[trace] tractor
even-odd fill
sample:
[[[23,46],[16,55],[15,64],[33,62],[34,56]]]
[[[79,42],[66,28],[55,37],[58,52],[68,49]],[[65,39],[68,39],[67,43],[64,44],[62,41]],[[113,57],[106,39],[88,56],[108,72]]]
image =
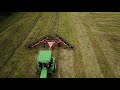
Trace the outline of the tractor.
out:
[[[40,78],[47,78],[48,74],[50,74],[50,75],[54,73],[56,68],[55,58],[53,57],[52,56],[52,51],[50,50],[40,50],[38,56],[36,69],[40,76]]]
[[[55,71],[56,67],[56,63],[54,62],[56,62],[54,57],[52,57],[52,48],[53,46],[57,46],[60,47],[61,45],[62,44],[63,44],[68,47],[73,49],[73,46],[67,42],[61,37],[56,34],[56,37],[52,37],[49,35],[50,36],[46,36],[42,39],[33,44],[28,46],[28,48],[34,48],[38,46],[39,45],[44,45],[44,47],[45,49],[45,46],[49,46],[49,49],[45,50],[40,50],[38,55],[36,69],[38,73],[40,78],[46,78],[49,76],[47,75],[52,75]]]

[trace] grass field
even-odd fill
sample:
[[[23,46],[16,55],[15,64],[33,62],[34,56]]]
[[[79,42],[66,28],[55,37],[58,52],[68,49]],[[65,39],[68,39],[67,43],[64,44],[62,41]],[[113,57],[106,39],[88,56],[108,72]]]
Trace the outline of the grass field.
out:
[[[114,12],[79,12],[20,12],[16,12],[10,16],[0,21],[0,78],[38,78],[38,75],[36,73],[36,63],[38,52],[40,49],[40,47],[32,50],[28,49],[27,46],[32,43],[35,42],[44,36],[48,34],[53,34],[51,35],[57,34],[61,36],[74,46],[75,48],[72,50],[61,48],[56,47],[53,52],[53,56],[56,58],[57,64],[57,69],[55,73],[52,77],[53,78],[120,78],[120,13]]]

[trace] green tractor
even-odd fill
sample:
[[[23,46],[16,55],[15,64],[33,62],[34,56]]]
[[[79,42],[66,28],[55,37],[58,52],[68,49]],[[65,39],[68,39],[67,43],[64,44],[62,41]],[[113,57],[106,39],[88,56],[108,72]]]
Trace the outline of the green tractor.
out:
[[[48,74],[53,74],[55,72],[56,66],[55,62],[55,58],[52,57],[52,51],[50,50],[40,50],[39,53],[37,61],[37,65],[36,68],[40,78],[47,78]]]
[[[48,76],[48,74],[53,74],[54,73],[56,68],[55,59],[56,58],[52,57],[52,47],[59,46],[57,47],[61,47],[61,45],[67,46],[69,48],[73,49],[73,46],[61,37],[60,36],[56,34],[56,36],[54,37],[50,36],[46,36],[42,39],[38,41],[33,44],[29,45],[28,48],[33,49],[31,48],[35,48],[39,45],[43,45],[45,49],[46,46],[49,46],[49,49],[47,50],[40,50],[38,55],[37,64],[36,68],[38,73],[39,73],[39,77],[42,78],[47,78]]]

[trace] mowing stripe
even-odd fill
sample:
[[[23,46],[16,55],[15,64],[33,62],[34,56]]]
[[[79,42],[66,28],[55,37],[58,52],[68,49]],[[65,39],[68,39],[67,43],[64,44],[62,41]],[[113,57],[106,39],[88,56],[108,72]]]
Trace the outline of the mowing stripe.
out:
[[[70,77],[79,77],[77,78],[81,77],[85,77],[84,70],[85,69],[81,66],[83,66],[82,60],[81,56],[82,58],[81,52],[79,50],[79,46],[78,46],[79,44],[77,38],[77,32],[75,32],[73,20],[75,18],[70,18],[73,16],[69,13],[63,13],[61,12],[59,16],[60,16],[59,20],[58,27],[57,31],[58,35],[62,36],[64,38],[73,45],[75,45],[75,49],[72,50],[74,51],[68,50],[69,51],[65,54],[68,54],[68,56],[70,51],[70,53],[73,52],[72,56],[71,54],[71,59],[73,62],[70,61],[73,66],[72,68],[73,70],[71,72],[71,76],[67,76]],[[64,63],[65,62],[61,63],[60,64],[61,59],[64,59],[64,57],[60,55],[60,59],[58,60],[59,62],[59,68],[60,66],[59,71],[61,76],[62,75],[61,71],[63,68],[61,69],[62,64],[63,64],[64,67]],[[64,72],[63,73],[64,75],[60,77],[64,77],[66,73]],[[60,52],[59,50],[60,54],[62,53],[61,49]],[[67,68],[68,70],[70,69],[68,68]],[[70,73],[69,71],[68,73]]]
[[[24,38],[22,38],[21,42],[19,42],[19,43],[9,57],[8,57],[2,66],[1,68],[2,70],[0,70],[0,73],[1,73],[1,77],[4,71],[3,71],[4,69],[2,69],[7,63],[14,54],[16,52],[17,49],[22,43],[24,40],[29,33],[29,32],[28,33],[24,33]],[[39,17],[40,17],[39,15],[34,19],[35,20],[35,22],[33,22],[32,26],[30,27],[29,31],[32,30],[32,28],[35,26],[36,23],[37,23]],[[4,78],[6,76],[9,75],[9,72],[7,71],[8,74],[5,74]],[[36,14],[37,15],[37,14]],[[13,66],[14,67],[14,66]],[[5,71],[6,72],[6,71]],[[11,71],[10,72],[11,72]]]
[[[116,62],[120,60],[119,59],[118,56],[119,58],[118,54],[116,54],[110,46],[110,44],[107,39],[108,38],[103,37],[105,36],[105,32],[104,34],[102,33],[98,34],[100,33],[96,33],[99,35],[93,37],[97,38],[96,39],[96,40],[102,49],[103,52],[105,57],[106,57],[107,63],[109,63],[109,69],[107,70],[111,70],[108,72],[110,73],[108,77],[120,77],[120,68],[119,64],[116,64]],[[92,25],[89,27],[91,27],[91,31],[94,32],[99,29],[97,27],[96,25],[91,17],[88,18],[92,21],[88,23],[91,23],[88,25]],[[110,35],[114,35],[113,32],[112,34],[108,34]],[[106,34],[107,35],[108,35],[107,31]],[[116,36],[118,35],[116,34],[115,34]],[[94,27],[93,25],[94,23]]]
[[[65,48],[63,47],[60,48],[64,48],[62,49],[58,49],[61,51],[57,51],[60,53],[58,64],[59,62],[59,68],[58,68],[60,76],[61,77],[65,78],[72,77],[72,78],[75,77],[74,66],[73,62],[74,64],[73,51],[68,49],[67,51],[67,47],[65,51],[63,49]],[[58,25],[57,31],[56,31],[58,35],[62,36],[67,42],[72,42],[73,39],[70,37],[73,36],[72,34],[73,30],[71,27],[69,22],[70,22],[69,14],[68,13],[64,13],[60,12],[59,14]],[[68,66],[65,66],[65,64],[66,64],[69,63]],[[71,56],[69,57],[70,56],[68,56],[70,52]],[[64,54],[62,53],[65,52]],[[71,68],[71,72],[70,70]],[[65,56],[62,56],[63,55]],[[70,58],[70,61],[69,59]],[[64,68],[66,69],[63,69]]]
[[[59,71],[61,78],[74,78],[74,67],[73,62],[74,60],[73,55],[73,51],[69,50],[61,49],[60,52],[60,57],[59,64],[59,68],[60,70]]]
[[[91,23],[90,22],[91,20],[88,16],[86,17],[81,18],[83,22],[84,26],[85,28],[86,26],[87,34],[88,35],[90,40],[91,40],[92,44],[92,47],[95,49],[93,49],[96,55],[97,61],[100,67],[101,72],[104,76],[106,78],[115,77],[114,71],[112,69],[109,62],[104,54],[104,53],[97,41],[94,36],[92,31],[90,30],[92,30],[94,26],[92,25],[96,25]],[[87,17],[87,21],[86,19]],[[89,20],[89,23],[88,21]]]
[[[80,21],[80,18],[79,14],[76,14],[75,17],[75,21],[76,25],[75,23],[76,30],[79,34],[78,37],[80,44],[80,49],[82,53],[83,57],[83,63],[84,61],[83,65],[85,69],[86,77],[88,78],[92,78],[103,77],[103,74],[102,74],[98,63],[96,57],[92,44],[93,42],[90,40],[85,28],[84,24],[83,26],[81,19]]]
[[[78,36],[79,34],[76,30],[75,23],[76,25],[75,21],[75,17],[73,13],[69,13],[69,16],[66,16],[70,18],[68,19],[72,21],[69,21],[70,23],[69,27],[73,30],[71,31],[70,32],[70,36],[69,37],[73,36],[72,37],[71,39],[73,40],[71,42],[75,44],[73,44],[75,48],[73,49],[74,55],[73,53],[74,61],[74,66],[75,78],[85,78],[86,77],[85,70],[84,66],[83,65],[84,61],[83,63],[83,58],[80,46],[80,44]]]
[[[107,39],[103,36],[104,37],[98,36],[100,37],[95,36],[95,37],[97,41],[100,46],[101,48],[102,46],[102,49],[104,53],[104,54],[106,57],[110,65],[112,71],[114,72],[116,78],[117,76],[117,78],[120,77],[120,66],[119,62],[120,58],[119,54],[115,53],[111,47],[110,48],[110,44]],[[111,77],[112,77],[112,76],[111,75]]]

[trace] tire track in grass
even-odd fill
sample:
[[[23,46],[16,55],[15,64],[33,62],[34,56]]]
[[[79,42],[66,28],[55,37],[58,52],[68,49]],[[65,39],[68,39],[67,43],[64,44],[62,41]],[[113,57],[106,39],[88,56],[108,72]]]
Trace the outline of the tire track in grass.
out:
[[[9,60],[10,60],[11,56],[13,56],[16,50],[24,40],[28,33],[29,34],[29,31],[32,29],[29,29],[28,32],[23,32],[23,34],[22,34],[24,36],[24,38],[22,38],[20,41],[18,40],[19,42],[16,42],[16,43],[19,43],[19,44],[17,44],[16,48],[14,48],[14,51],[11,52],[11,54],[9,55],[9,57],[7,57],[6,61],[3,64],[1,68],[2,70],[0,72],[1,73],[1,76],[4,76],[4,77],[7,76],[9,72],[8,72],[8,70],[10,70],[11,68],[9,69],[9,68],[8,69],[2,69],[4,66],[6,66],[7,63],[9,61],[10,62]],[[33,15],[35,14],[35,16],[31,20],[34,20],[32,26],[29,27],[29,28],[33,28],[35,24],[35,22],[34,21],[37,21],[38,17],[37,17],[38,16],[37,13],[36,14],[34,13]],[[7,74],[4,74],[3,72],[6,72]],[[15,63],[15,62],[12,62],[12,63]],[[34,19],[34,18],[36,18]],[[29,20],[30,21],[30,20]],[[27,26],[26,26],[27,27]],[[9,66],[10,67],[10,66]],[[7,71],[7,72],[6,71]]]
[[[82,22],[84,21],[80,19],[82,18],[80,17],[84,17],[79,15],[81,14],[80,13],[76,13],[75,18],[75,24],[76,22],[75,26],[78,33],[79,31],[78,37],[80,44],[80,49],[82,53],[83,59],[83,65],[85,69],[86,78],[95,78],[99,77],[97,78],[104,77],[102,73],[101,72],[99,65],[97,61],[96,54],[94,51],[95,46],[93,49],[92,43],[93,43],[88,34],[85,27]]]
[[[117,36],[118,37],[117,35],[113,34],[108,34],[106,31],[106,34],[104,33],[105,34],[101,33],[99,34],[100,33],[95,33],[98,35],[94,35],[94,36],[96,39],[96,40],[100,46],[103,52],[105,57],[106,57],[107,63],[109,64],[109,68],[108,69],[109,75],[105,77],[120,77],[120,66],[118,60],[119,62],[119,57],[118,59],[119,55],[118,54],[114,52],[112,48],[111,49],[110,44],[107,39],[109,39],[109,37],[113,35],[113,36]],[[98,30],[98,29],[96,25],[95,21],[92,21],[95,19],[92,19],[89,15],[89,20],[90,18],[91,22],[89,22],[90,28],[91,26],[91,31],[94,32],[96,31],[94,30]],[[94,23],[94,27],[93,25]],[[119,64],[116,64],[117,63]]]
[[[111,78],[116,77],[116,78],[120,77],[120,61],[119,63],[120,59],[120,54],[116,53],[113,49],[114,48],[111,48],[110,44],[111,46],[110,41],[109,43],[107,39],[104,34],[104,36],[99,35],[101,36],[96,35],[98,36],[95,36],[97,40],[96,40],[100,46],[101,48],[102,46],[102,49],[104,53],[104,54],[106,57],[110,65],[112,72],[114,72],[115,77],[114,75],[113,77],[111,73],[111,77],[110,75]],[[107,36],[108,38],[110,37],[108,36]]]
[[[91,43],[93,48],[95,49],[93,49],[96,55],[97,61],[97,63],[100,65],[96,65],[100,67],[100,70],[102,74],[103,74],[105,78],[109,78],[113,77],[111,78],[115,77],[115,75],[110,65],[110,64],[107,59],[104,53],[99,44],[94,36],[93,32],[92,31],[92,30],[94,26],[91,26],[90,22],[91,23],[91,19],[89,19],[89,16],[88,16],[81,18],[83,22],[83,26],[85,27],[87,31],[86,32],[89,37],[89,39],[90,39],[92,43]],[[88,19],[89,21],[89,22],[87,21]],[[87,20],[85,19],[88,18]],[[95,72],[97,72],[96,70]]]

